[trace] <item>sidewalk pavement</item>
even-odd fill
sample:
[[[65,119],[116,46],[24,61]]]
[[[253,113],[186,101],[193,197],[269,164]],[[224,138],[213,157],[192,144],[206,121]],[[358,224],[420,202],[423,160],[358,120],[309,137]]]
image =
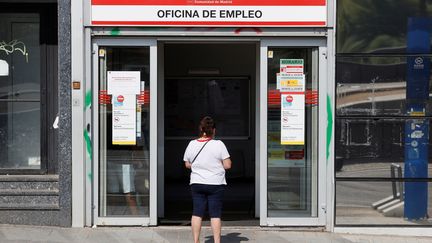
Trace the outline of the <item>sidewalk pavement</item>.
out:
[[[0,228],[0,242],[15,243],[27,243],[39,242],[50,243],[77,242],[81,243],[96,242],[107,243],[116,242],[123,243],[154,242],[177,242],[181,243],[186,242],[192,242],[191,232],[189,227],[178,227],[174,226],[142,228],[134,227],[110,227],[88,228],[68,228],[48,227],[22,226],[2,225]],[[351,242],[370,243],[432,243],[432,237],[408,237],[341,234],[311,231],[306,230],[302,231],[293,229],[272,229],[256,227],[225,227],[222,231],[222,243],[247,242],[256,242],[277,243],[281,242],[310,243],[347,243]],[[201,242],[209,243],[213,242],[210,227],[203,227],[201,237]]]

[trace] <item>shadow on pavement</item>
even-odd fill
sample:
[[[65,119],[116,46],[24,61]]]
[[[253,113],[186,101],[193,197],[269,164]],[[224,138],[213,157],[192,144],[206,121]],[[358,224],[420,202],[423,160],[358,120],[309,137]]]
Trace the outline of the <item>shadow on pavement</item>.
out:
[[[239,242],[249,241],[249,238],[241,236],[240,237],[241,233],[229,233],[225,235],[222,235],[221,238],[221,242],[228,242],[232,243]],[[211,243],[215,241],[213,241],[213,237],[211,234],[210,236],[206,236],[206,238],[205,243]]]

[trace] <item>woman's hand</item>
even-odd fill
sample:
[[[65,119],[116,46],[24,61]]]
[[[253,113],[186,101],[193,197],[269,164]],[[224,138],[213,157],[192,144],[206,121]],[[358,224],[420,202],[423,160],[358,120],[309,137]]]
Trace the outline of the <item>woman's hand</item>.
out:
[[[232,162],[230,158],[226,158],[228,159],[224,159],[222,162],[224,169],[227,170],[231,168],[232,164]]]
[[[185,166],[187,169],[191,169],[192,165],[189,161],[185,161]]]

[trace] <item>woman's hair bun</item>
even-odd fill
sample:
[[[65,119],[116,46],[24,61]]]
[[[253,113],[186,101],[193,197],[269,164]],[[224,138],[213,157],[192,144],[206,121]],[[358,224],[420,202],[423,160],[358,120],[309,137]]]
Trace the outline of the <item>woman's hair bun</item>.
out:
[[[209,116],[205,116],[200,122],[199,129],[199,135],[202,136],[206,135],[204,136],[210,137],[214,135],[213,132],[214,127],[215,129],[215,123],[213,119]]]

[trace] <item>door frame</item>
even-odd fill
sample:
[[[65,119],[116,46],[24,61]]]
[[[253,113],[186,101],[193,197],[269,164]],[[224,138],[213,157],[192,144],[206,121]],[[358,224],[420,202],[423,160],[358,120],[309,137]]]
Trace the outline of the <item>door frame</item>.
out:
[[[157,225],[157,107],[157,44],[156,39],[144,38],[123,38],[119,39],[111,38],[98,38],[92,40],[92,94],[93,99],[92,116],[93,130],[92,128],[93,148],[93,170],[92,203],[93,225],[103,225],[142,226],[146,226]],[[99,127],[99,103],[98,99],[99,85],[99,46],[106,46],[121,47],[125,46],[136,47],[149,47],[150,49],[150,130],[149,139],[150,137],[150,160],[149,181],[150,185],[149,198],[149,217],[134,217],[122,216],[116,217],[99,217]]]
[[[327,170],[326,155],[326,122],[318,122],[318,127],[317,136],[318,140],[317,163],[318,176],[317,183],[317,217],[284,217],[278,218],[272,217],[268,217],[267,192],[267,115],[268,109],[267,98],[268,90],[267,71],[268,67],[267,52],[269,46],[282,47],[293,47],[318,48],[318,90],[319,94],[318,105],[318,115],[317,119],[320,121],[326,121],[327,117],[325,104],[326,104],[325,94],[327,93],[327,47],[326,38],[303,38],[292,37],[288,38],[264,38],[261,40],[260,55],[261,60],[260,69],[261,79],[260,86],[259,123],[261,128],[259,140],[260,154],[259,152],[260,168],[260,191],[262,192],[260,198],[260,226],[325,226],[326,222],[326,213],[327,209],[326,202],[326,197],[327,181],[326,174]]]
[[[256,93],[258,101],[256,115],[256,180],[255,184],[256,196],[256,216],[260,218],[260,226],[325,226],[326,221],[327,173],[325,136],[326,132],[326,122],[318,122],[318,200],[317,204],[318,217],[280,218],[267,217],[267,101],[267,51],[269,46],[288,47],[313,47],[318,49],[319,104],[318,109],[318,119],[324,121],[327,117],[325,106],[327,89],[327,47],[326,38],[315,37],[307,38],[294,37],[272,38],[247,38],[243,39],[223,38],[167,38],[160,39],[152,38],[114,38],[96,38],[92,40],[92,81],[93,104],[98,104],[99,68],[98,52],[99,46],[146,46],[150,47],[150,165],[150,202],[149,217],[99,217],[98,213],[99,207],[99,158],[98,149],[93,149],[93,184],[92,188],[93,194],[92,207],[93,225],[139,225],[144,226],[157,225],[158,217],[162,215],[159,206],[163,204],[163,191],[158,194],[158,187],[163,186],[158,179],[163,171],[159,171],[163,164],[159,164],[157,160],[163,160],[163,142],[158,132],[163,121],[163,108],[159,102],[164,99],[161,95],[162,89],[158,89],[158,80],[163,79],[163,60],[158,60],[163,52],[163,43],[172,41],[197,42],[253,42],[257,44],[257,81]],[[98,148],[99,142],[98,126],[99,119],[98,115],[99,105],[93,105],[92,114],[93,131],[92,129],[93,148]]]

